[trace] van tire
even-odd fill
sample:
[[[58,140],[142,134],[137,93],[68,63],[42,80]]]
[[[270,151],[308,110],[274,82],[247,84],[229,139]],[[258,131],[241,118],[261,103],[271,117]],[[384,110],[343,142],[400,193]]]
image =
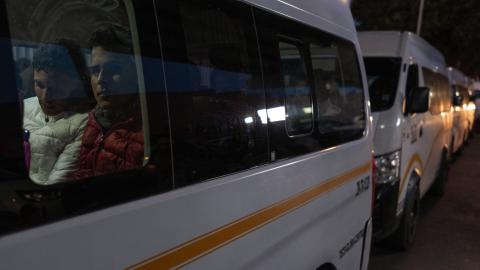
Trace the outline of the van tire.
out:
[[[394,233],[385,240],[387,246],[392,249],[400,251],[405,251],[409,250],[412,246],[414,242],[420,210],[420,194],[418,185],[414,185],[414,187],[409,192],[406,199],[405,206],[399,226]]]
[[[431,191],[434,196],[440,197],[444,195],[446,183],[448,179],[449,168],[449,164],[448,159],[447,159],[445,154],[443,154],[443,155],[440,167],[438,173],[437,177],[431,188]]]

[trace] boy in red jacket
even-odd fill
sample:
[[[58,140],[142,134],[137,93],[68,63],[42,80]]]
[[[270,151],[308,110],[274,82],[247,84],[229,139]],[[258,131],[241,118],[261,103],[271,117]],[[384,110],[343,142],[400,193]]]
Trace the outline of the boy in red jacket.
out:
[[[79,169],[76,175],[80,178],[84,178],[137,168],[142,166],[144,155],[144,139],[142,121],[138,93],[138,88],[136,72],[129,32],[121,27],[111,25],[95,31],[90,40],[90,45],[92,49],[90,70],[92,89],[97,105],[89,114],[88,122],[84,132],[80,154]]]

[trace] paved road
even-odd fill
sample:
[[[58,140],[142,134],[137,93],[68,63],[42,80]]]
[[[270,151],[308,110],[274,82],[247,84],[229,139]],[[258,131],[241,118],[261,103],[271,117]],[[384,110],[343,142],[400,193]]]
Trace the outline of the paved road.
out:
[[[477,134],[476,138],[472,139],[463,152],[452,165],[445,195],[439,199],[427,194],[422,201],[420,221],[418,227],[416,241],[410,251],[402,253],[392,251],[378,247],[373,247],[369,270],[472,270],[480,270],[480,135]]]

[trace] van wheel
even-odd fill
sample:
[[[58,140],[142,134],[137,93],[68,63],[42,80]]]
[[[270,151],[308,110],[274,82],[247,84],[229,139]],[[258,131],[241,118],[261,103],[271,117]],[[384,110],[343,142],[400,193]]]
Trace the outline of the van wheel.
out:
[[[449,167],[449,163],[444,153],[437,178],[432,186],[431,191],[433,195],[440,197],[444,195],[446,183],[448,179]]]
[[[396,231],[390,236],[386,239],[386,243],[389,247],[393,249],[402,251],[406,251],[410,249],[414,242],[420,210],[420,194],[419,190],[418,185],[414,185],[416,186],[409,192],[400,224]]]

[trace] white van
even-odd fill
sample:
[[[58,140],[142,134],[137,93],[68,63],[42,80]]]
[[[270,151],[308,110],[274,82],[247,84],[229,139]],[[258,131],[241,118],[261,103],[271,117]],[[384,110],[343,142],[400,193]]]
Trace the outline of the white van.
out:
[[[372,109],[374,136],[374,150],[376,157],[376,200],[374,214],[374,240],[381,240],[389,237],[388,241],[395,247],[402,249],[408,249],[413,242],[418,215],[420,199],[436,181],[435,191],[442,194],[447,175],[452,119],[450,91],[444,57],[441,53],[424,40],[413,33],[405,32],[359,32],[359,39],[363,54],[369,84],[370,100]]]
[[[480,82],[478,81],[473,81],[472,86],[472,93],[471,97],[474,105],[475,105],[475,112],[474,123],[474,127],[478,133],[478,127],[480,116]]]
[[[346,1],[212,0],[142,1],[8,0],[0,2],[0,42],[2,89],[0,101],[4,131],[0,133],[0,260],[2,269],[297,269],[367,269],[371,236],[373,144],[365,72],[352,16]]]
[[[448,71],[449,79],[452,91],[454,111],[454,120],[452,130],[452,153],[457,153],[467,141],[472,130],[473,126],[474,110],[472,110],[471,100],[469,92],[470,88],[469,78],[463,74],[460,70],[449,66]]]

